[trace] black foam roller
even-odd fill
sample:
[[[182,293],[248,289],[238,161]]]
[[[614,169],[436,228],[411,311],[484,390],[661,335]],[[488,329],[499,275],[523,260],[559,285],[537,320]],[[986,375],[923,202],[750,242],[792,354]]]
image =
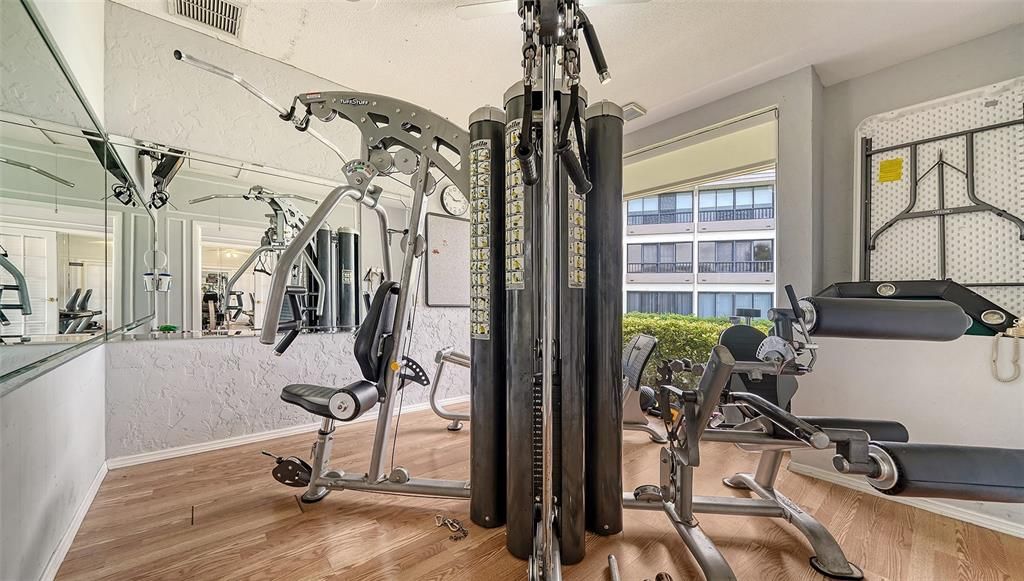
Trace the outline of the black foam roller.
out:
[[[815,316],[810,331],[814,336],[933,341],[950,341],[959,338],[971,325],[971,320],[957,304],[941,300],[915,300],[813,297],[804,299],[815,307]]]
[[[891,456],[895,462],[899,476],[894,487],[880,491],[890,495],[960,499],[976,501],[1017,503],[1024,503],[1024,450],[950,445],[888,442],[872,442]]]

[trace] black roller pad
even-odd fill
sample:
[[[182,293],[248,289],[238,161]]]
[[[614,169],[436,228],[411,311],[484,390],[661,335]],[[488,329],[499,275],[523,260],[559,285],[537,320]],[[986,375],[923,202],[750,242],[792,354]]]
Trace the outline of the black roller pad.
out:
[[[913,444],[898,442],[871,442],[884,450],[895,460],[899,474],[898,482],[892,489],[880,491],[892,495],[944,498],[993,502],[1024,503],[1024,450],[931,444]]]
[[[861,430],[867,432],[869,439],[888,442],[904,443],[909,441],[909,435],[905,426],[895,421],[846,418],[800,416],[801,419],[822,429],[842,429]]]
[[[814,336],[929,341],[951,341],[961,337],[973,322],[957,304],[941,300],[925,300],[913,301],[890,299],[812,297],[805,299],[813,305],[816,311],[814,323],[810,331]]]

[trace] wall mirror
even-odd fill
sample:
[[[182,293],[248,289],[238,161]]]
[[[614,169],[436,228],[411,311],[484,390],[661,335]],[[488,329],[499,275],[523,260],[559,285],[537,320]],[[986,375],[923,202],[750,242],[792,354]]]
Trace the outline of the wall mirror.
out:
[[[125,158],[139,159],[144,192],[155,206],[158,236],[157,261],[163,263],[166,292],[156,292],[156,321],[152,328],[154,338],[250,337],[262,328],[264,305],[279,254],[317,208],[319,201],[336,185],[333,181],[251,162],[229,159],[173,146],[114,136],[110,138]],[[309,323],[305,328],[316,331],[337,332],[354,329],[365,309],[366,295],[374,289],[384,262],[378,212],[347,202],[334,209],[300,264],[291,266],[291,283],[308,288]],[[405,227],[406,207],[400,196],[383,197],[381,207],[391,229]],[[400,264],[399,236],[392,234],[392,265]]]
[[[70,352],[103,340],[105,336],[131,327],[132,322],[152,315],[151,296],[134,297],[121,293],[125,281],[137,275],[124,256],[153,249],[153,220],[140,196],[131,171],[111,146],[51,44],[22,3],[2,2],[0,6],[0,384]],[[137,216],[144,234],[130,246],[122,242],[126,216]],[[111,203],[121,207],[115,195],[136,204],[124,211],[107,211]]]

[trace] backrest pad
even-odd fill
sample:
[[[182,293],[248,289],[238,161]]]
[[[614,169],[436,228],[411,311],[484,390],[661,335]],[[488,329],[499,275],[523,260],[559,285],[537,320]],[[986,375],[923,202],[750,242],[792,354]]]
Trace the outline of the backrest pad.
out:
[[[377,289],[366,316],[360,325],[356,333],[353,351],[354,356],[361,369],[364,379],[371,382],[378,383],[382,377],[387,362],[381,355],[381,347],[386,335],[392,332],[399,288],[399,284],[394,281],[385,281]]]

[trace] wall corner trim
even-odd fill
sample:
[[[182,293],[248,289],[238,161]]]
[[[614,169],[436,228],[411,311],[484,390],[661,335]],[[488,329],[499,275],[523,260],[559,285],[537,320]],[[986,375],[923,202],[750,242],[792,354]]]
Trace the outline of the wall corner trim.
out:
[[[51,555],[40,577],[40,581],[50,581],[54,580],[102,484],[108,471],[108,465],[104,462],[100,467],[88,490],[78,507],[68,527],[54,551]]]
[[[860,479],[812,466],[791,462],[787,465],[790,472],[818,479],[849,488],[891,501],[903,504],[1020,538],[1024,538],[1024,523],[1002,519],[949,504],[939,499],[890,496],[882,494]]]

